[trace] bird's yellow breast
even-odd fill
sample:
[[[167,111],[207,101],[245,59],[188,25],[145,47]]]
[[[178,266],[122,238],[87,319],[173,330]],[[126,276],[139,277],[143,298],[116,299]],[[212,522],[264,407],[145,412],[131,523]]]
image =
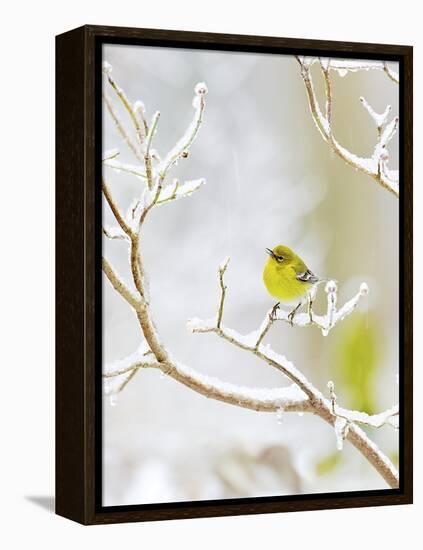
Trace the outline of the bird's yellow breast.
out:
[[[311,286],[309,283],[301,281],[297,279],[295,270],[290,266],[285,264],[279,265],[271,258],[269,258],[265,266],[263,273],[263,281],[270,295],[282,302],[292,302],[296,300],[299,300],[306,295]]]

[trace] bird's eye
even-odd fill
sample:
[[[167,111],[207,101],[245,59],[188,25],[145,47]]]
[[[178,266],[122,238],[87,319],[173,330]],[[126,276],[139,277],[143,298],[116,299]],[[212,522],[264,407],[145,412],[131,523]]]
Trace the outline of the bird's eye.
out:
[[[282,256],[276,256],[276,258],[278,262],[282,262],[284,259],[284,257]]]

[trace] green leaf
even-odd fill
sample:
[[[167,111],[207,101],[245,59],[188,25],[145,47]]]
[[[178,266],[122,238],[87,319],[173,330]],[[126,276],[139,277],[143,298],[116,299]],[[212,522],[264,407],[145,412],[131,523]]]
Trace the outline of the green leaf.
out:
[[[334,349],[334,359],[332,363],[332,376],[335,383],[335,390],[342,406],[359,410],[372,414],[377,411],[377,403],[375,397],[376,392],[374,386],[375,379],[379,365],[380,348],[379,337],[376,320],[367,313],[362,314],[358,313],[347,319],[340,325]]]
[[[326,475],[330,473],[338,466],[342,459],[342,455],[339,451],[335,451],[335,452],[325,457],[318,462],[315,467],[316,475],[321,476]]]

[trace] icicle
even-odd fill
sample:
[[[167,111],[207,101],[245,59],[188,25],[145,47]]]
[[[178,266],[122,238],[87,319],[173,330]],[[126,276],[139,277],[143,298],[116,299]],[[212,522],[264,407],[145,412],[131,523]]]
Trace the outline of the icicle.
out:
[[[336,439],[336,447],[340,452],[343,448],[343,442],[348,432],[348,424],[346,419],[338,416],[335,421],[334,427]]]
[[[276,412],[276,417],[278,425],[283,423],[283,419],[284,411],[283,407],[279,407],[277,411]]]
[[[103,61],[102,67],[103,71],[106,75],[110,74],[112,71],[112,65],[106,61]]]
[[[109,401],[111,406],[114,407],[117,405],[117,401],[118,397],[116,393],[111,393],[109,397]]]

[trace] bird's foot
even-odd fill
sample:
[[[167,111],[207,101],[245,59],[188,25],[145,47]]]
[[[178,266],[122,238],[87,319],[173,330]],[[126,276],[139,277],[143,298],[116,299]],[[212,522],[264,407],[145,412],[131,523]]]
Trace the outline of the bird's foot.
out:
[[[294,325],[294,318],[296,314],[297,311],[302,304],[301,305],[301,301],[287,316],[290,323],[293,328]]]
[[[312,307],[313,301],[311,299],[309,300],[308,309],[309,321],[311,325],[313,322],[313,314]]]
[[[273,307],[269,315],[269,318],[271,322],[274,322],[276,320],[277,316],[277,311],[280,307],[280,301],[273,306]]]

